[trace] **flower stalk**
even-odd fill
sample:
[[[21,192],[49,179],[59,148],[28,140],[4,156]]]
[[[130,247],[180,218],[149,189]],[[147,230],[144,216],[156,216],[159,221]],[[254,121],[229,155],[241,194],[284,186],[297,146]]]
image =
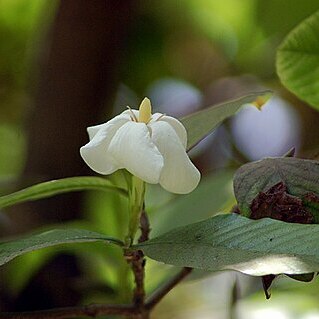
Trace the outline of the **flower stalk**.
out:
[[[132,175],[131,182],[129,186],[129,218],[128,233],[125,240],[125,243],[127,247],[131,246],[134,240],[136,233],[138,229],[141,214],[143,210],[145,191],[145,182],[136,176]]]

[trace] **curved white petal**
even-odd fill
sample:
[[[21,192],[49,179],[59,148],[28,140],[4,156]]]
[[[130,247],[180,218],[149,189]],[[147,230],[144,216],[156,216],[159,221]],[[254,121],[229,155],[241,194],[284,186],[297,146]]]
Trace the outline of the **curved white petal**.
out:
[[[173,193],[184,194],[188,193],[194,190],[200,181],[200,173],[190,160],[185,150],[185,149],[175,131],[170,124],[165,121],[159,121],[152,123],[152,139],[164,158],[164,166],[160,178],[160,183],[163,188]]]
[[[134,175],[149,183],[159,183],[160,176],[164,163],[163,157],[162,156],[151,139],[149,130],[146,124],[129,121],[122,126],[115,134],[109,146],[109,150],[112,155],[121,166],[125,168]]]
[[[175,131],[185,149],[186,149],[187,143],[187,133],[185,128],[182,123],[173,117],[167,116],[166,115],[162,116],[160,115],[163,115],[159,113],[155,113],[152,118],[153,121],[152,121],[148,124],[151,125],[156,122],[165,122],[171,125]],[[159,114],[160,116],[157,115]]]
[[[112,173],[117,170],[121,168],[118,164],[113,158],[108,150],[109,145],[114,135],[118,129],[128,121],[127,117],[119,115],[106,123],[92,127],[88,128],[89,136],[90,134],[91,141],[82,147],[80,149],[80,153],[83,159],[90,168],[98,173],[107,175]]]
[[[129,111],[130,110],[127,110],[116,116],[107,122],[105,123],[93,126],[87,128],[88,136],[89,134],[89,139],[92,140],[99,130],[111,124],[113,125],[114,124],[116,125],[121,123],[121,125],[130,120]]]
[[[165,114],[161,113],[155,112],[157,113],[153,113],[151,117],[150,123],[158,120],[159,118],[165,116],[163,115]]]
[[[92,140],[95,135],[96,135],[99,130],[108,125],[108,123],[102,123],[104,124],[100,124],[95,126],[87,127],[87,131],[89,136],[89,139]]]

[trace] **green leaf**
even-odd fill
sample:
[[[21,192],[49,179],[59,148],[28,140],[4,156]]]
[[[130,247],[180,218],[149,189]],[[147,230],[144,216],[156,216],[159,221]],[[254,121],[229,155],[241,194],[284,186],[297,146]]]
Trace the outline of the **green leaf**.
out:
[[[249,275],[260,276],[270,274],[302,274],[319,271],[319,225],[309,225],[284,222],[266,218],[258,220],[252,220],[236,214],[227,214],[219,215],[201,222],[178,228],[163,235],[135,246],[135,248],[141,249],[147,256],[158,261],[181,267],[190,267],[200,269],[216,271],[225,270],[236,270]]]
[[[287,190],[289,194],[300,197],[307,193],[312,192],[319,196],[319,161],[285,157],[287,158],[270,158],[246,164],[239,168],[236,173],[234,179],[234,190],[237,201],[242,214],[249,217],[251,203],[258,193],[267,190],[282,180],[287,187]]]
[[[100,177],[71,177],[67,178],[45,182],[29,187],[11,194],[0,197],[0,208],[11,206],[16,204],[40,199],[45,198],[64,193],[76,191],[89,190],[116,191],[123,195],[127,194],[125,190],[112,184],[110,181]]]
[[[123,246],[123,242],[117,239],[109,237],[105,235],[99,233],[86,230],[82,229],[56,229],[54,230],[46,231],[46,232],[29,236],[24,238],[0,243],[0,265],[2,265],[17,257],[26,253],[48,247],[50,247],[62,244],[76,243],[91,242],[101,241],[118,245]]]
[[[180,120],[186,128],[188,136],[188,140],[187,149],[189,150],[195,146],[199,142],[208,135],[220,124],[226,119],[231,116],[235,114],[242,106],[249,103],[254,103],[259,109],[268,100],[271,95],[271,91],[263,91],[249,94],[243,97],[206,108],[202,110],[189,115],[181,119]]]
[[[278,49],[276,63],[278,76],[283,84],[296,95],[317,109],[319,109],[319,26],[319,11],[302,22],[294,29],[290,32]]]
[[[232,189],[232,180],[234,172],[230,169],[228,170],[218,171],[218,172],[205,177],[201,181],[201,182],[195,190],[189,194],[181,196],[177,196],[174,200],[169,200],[166,204],[159,207],[151,212],[150,219],[151,217],[152,232],[153,236],[156,236],[179,226],[183,226],[189,224],[208,218],[223,210],[226,203],[235,201]],[[156,187],[157,195],[159,190]]]

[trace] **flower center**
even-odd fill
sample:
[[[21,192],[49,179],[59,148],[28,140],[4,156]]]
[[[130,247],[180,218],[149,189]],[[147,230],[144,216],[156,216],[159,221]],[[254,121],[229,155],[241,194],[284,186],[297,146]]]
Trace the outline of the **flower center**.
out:
[[[138,121],[146,124],[150,121],[152,113],[151,103],[149,99],[148,98],[144,98],[140,105],[139,110],[139,116]]]

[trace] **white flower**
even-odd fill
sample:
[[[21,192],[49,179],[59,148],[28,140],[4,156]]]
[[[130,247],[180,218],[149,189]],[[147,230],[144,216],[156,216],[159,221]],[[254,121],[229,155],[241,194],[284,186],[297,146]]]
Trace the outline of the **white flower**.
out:
[[[199,182],[200,178],[200,173],[190,160],[186,152],[187,138],[186,128],[175,118],[158,113],[151,115],[151,107],[150,100],[146,98],[141,103],[139,110],[127,110],[123,112],[109,121],[103,124],[87,128],[90,141],[80,149],[81,156],[90,168],[98,173],[107,175],[112,173],[119,169],[125,168],[131,173],[148,183],[154,184],[158,183],[166,190],[174,193],[185,194],[190,192],[195,189]]]

